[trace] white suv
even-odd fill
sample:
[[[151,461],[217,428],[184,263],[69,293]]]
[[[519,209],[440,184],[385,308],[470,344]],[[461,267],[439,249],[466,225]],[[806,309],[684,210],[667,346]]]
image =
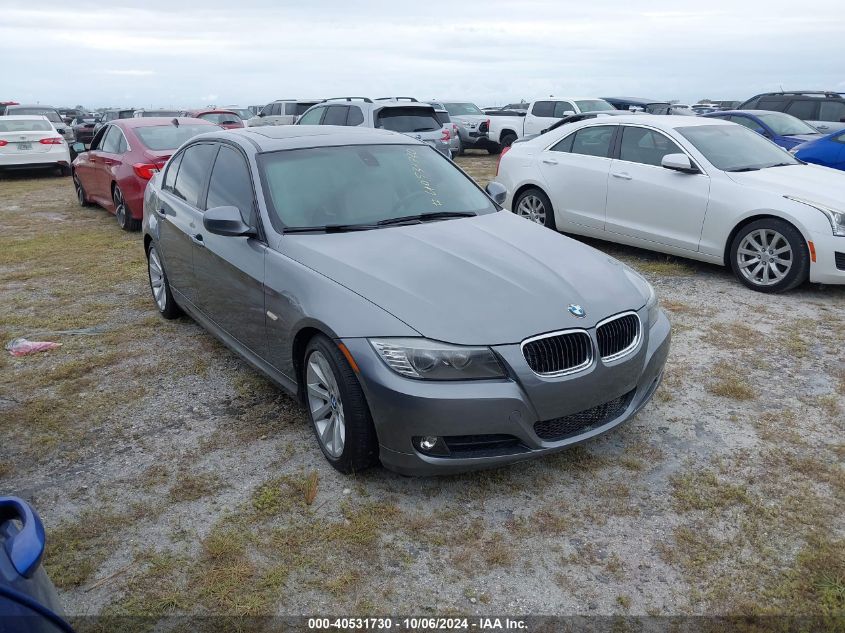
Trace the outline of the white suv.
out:
[[[318,99],[283,99],[274,101],[264,106],[257,115],[245,121],[245,126],[252,127],[270,125],[289,125],[294,124],[303,113],[316,104],[321,101]]]

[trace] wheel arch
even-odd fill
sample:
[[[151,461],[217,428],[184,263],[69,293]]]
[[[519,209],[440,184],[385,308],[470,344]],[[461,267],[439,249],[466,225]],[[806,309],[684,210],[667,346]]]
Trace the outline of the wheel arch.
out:
[[[338,338],[328,327],[321,323],[315,322],[308,322],[301,325],[294,336],[291,347],[291,361],[293,366],[295,379],[297,386],[297,396],[303,403],[305,400],[304,381],[303,377],[305,354],[308,344],[316,335],[324,335],[332,341]]]
[[[552,213],[555,214],[555,208],[550,196],[543,186],[538,183],[531,181],[522,184],[514,191],[511,202],[511,208],[515,205],[516,201],[523,193],[529,189],[538,189],[548,198],[552,207]]]
[[[798,223],[792,218],[770,211],[756,211],[744,217],[732,228],[727,237],[723,250],[723,259],[724,263],[730,270],[734,270],[733,263],[730,252],[732,244],[736,236],[745,226],[759,220],[768,219],[772,219],[782,221],[788,223],[798,231],[806,241],[807,231]]]

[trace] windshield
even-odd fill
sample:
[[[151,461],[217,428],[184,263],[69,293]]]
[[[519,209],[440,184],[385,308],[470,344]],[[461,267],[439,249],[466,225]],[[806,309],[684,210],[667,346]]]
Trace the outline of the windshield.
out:
[[[229,110],[238,115],[242,120],[246,120],[253,117],[255,115],[248,109],[237,109],[233,108]]]
[[[739,125],[703,125],[697,126],[675,128],[683,136],[717,168],[726,171],[748,171],[786,164],[790,165],[799,164],[789,153],[767,140],[759,134]]]
[[[612,110],[616,109],[611,104],[601,99],[592,99],[590,100],[576,100],[575,103],[581,112],[588,112]]]
[[[379,221],[416,214],[443,212],[469,212],[484,214],[497,211],[490,199],[447,159],[431,147],[420,145],[369,145],[314,148],[274,152],[261,155],[260,161],[269,207],[285,227],[300,227],[355,224],[371,225]]]
[[[471,103],[444,103],[443,105],[451,116],[470,115],[483,115],[484,113],[475,105]]]
[[[380,110],[377,118],[376,127],[402,133],[410,133],[440,130],[442,125],[437,119],[434,111],[430,108],[408,107],[392,107]]]
[[[819,131],[797,118],[788,114],[776,112],[755,115],[761,120],[777,135],[785,135],[819,134]]]
[[[241,118],[232,112],[219,112],[217,113],[210,113],[200,114],[198,118],[218,124],[224,124],[241,123]]]
[[[190,124],[181,124],[177,127],[173,125],[147,126],[134,128],[135,132],[145,147],[153,151],[172,150],[177,148],[188,140],[201,133],[223,129],[216,125]]]
[[[20,115],[42,115],[52,122],[57,123],[64,123],[56,111],[50,108],[36,108],[28,107],[26,108],[18,108],[10,109],[9,114]]]

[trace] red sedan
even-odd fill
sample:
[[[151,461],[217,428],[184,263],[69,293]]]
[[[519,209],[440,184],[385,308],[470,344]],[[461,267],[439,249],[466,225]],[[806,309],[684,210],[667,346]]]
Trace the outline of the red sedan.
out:
[[[185,116],[202,119],[218,125],[225,129],[243,128],[244,124],[242,119],[236,112],[223,109],[205,109],[207,110],[186,111]]]
[[[145,187],[153,174],[160,170],[178,147],[197,134],[220,129],[219,125],[193,118],[150,118],[119,119],[112,121],[100,129],[91,142],[90,150],[86,151],[83,144],[78,143],[73,147],[79,154],[72,164],[73,181],[80,206],[97,204],[115,215],[120,227],[128,231],[139,230],[143,216],[143,199]]]

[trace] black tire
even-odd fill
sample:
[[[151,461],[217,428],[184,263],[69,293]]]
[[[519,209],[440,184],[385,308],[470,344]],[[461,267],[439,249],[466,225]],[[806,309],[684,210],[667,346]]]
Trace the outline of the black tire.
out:
[[[549,198],[541,189],[532,187],[520,193],[514,201],[512,207],[514,213],[544,226],[553,230],[557,230],[555,220],[553,207]],[[522,201],[532,196],[539,200],[543,207],[543,222],[518,212]]]
[[[59,172],[61,177],[66,177],[71,176],[72,172],[71,167],[68,165],[62,165],[60,166],[59,167]]]
[[[511,133],[507,133],[501,137],[501,144],[505,147],[510,147],[514,141],[518,138],[516,134]]]
[[[462,140],[461,139],[459,134],[458,136],[458,148],[455,152],[456,157],[457,156],[463,156],[465,152]]]
[[[486,146],[487,152],[491,155],[498,155],[502,153],[503,147],[496,143],[491,142]]]
[[[169,283],[163,263],[153,243],[152,242],[147,250],[148,275],[153,301],[162,317],[169,320],[174,319],[184,314],[173,298]],[[156,296],[156,290],[153,279],[154,272],[150,262],[157,261],[161,272],[162,292],[165,299],[161,304]]]
[[[89,207],[94,206],[88,200],[78,176],[79,175],[73,172],[73,182],[77,197],[78,202],[81,207]]]
[[[756,291],[766,293],[776,293],[788,291],[804,283],[809,278],[810,257],[808,248],[802,234],[791,224],[778,218],[765,218],[748,223],[738,231],[731,243],[729,264],[738,280],[746,286]],[[781,241],[776,241],[772,233],[779,234],[788,244],[791,250],[787,253],[776,254],[779,258],[783,255],[788,255],[787,259],[792,263],[783,278],[776,282],[764,285],[761,279],[758,284],[751,277],[758,263],[765,269],[767,265],[771,271],[776,266],[760,261],[759,257],[773,257],[769,253],[784,248]],[[754,234],[762,231],[771,236],[771,243],[775,248],[761,251],[759,256],[749,255],[747,247],[744,254],[739,254],[740,248],[747,237],[752,236],[758,243],[762,243],[760,233]],[[748,258],[744,262],[740,260],[741,255]],[[754,269],[748,270],[753,265]]]
[[[304,388],[306,408],[317,443],[329,463],[338,471],[347,474],[362,471],[378,463],[378,439],[370,412],[363,392],[354,371],[336,344],[324,335],[316,335],[308,342],[302,364],[302,379]],[[345,436],[342,453],[336,457],[329,453],[318,436],[317,427],[309,404],[307,378],[308,364],[315,352],[319,352],[328,362],[339,390],[345,429]]]
[[[117,222],[121,229],[128,232],[137,231],[141,228],[141,221],[132,217],[128,206],[119,187],[116,184],[113,189],[113,200],[115,208],[115,214]]]

